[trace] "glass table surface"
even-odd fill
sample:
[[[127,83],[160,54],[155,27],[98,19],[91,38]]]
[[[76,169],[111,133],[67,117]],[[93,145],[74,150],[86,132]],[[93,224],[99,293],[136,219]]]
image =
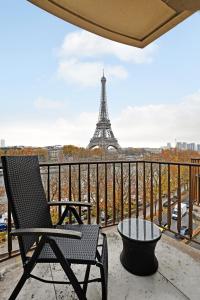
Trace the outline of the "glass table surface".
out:
[[[118,224],[118,230],[120,234],[126,238],[138,241],[151,241],[159,239],[161,235],[161,231],[158,226],[151,222],[143,219],[137,218],[131,218],[129,219],[125,219]]]

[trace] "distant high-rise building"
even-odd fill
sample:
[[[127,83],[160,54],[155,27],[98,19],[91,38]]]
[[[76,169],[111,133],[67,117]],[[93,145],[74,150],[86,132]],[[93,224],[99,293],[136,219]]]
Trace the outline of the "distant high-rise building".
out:
[[[171,143],[169,141],[167,144],[167,149],[171,149]]]
[[[0,142],[0,147],[3,148],[5,147],[5,139],[1,139]]]
[[[200,151],[200,144],[197,144],[197,151]]]
[[[178,142],[176,144],[176,148],[180,150],[188,150],[195,151],[197,148],[195,143]]]
[[[195,151],[195,143],[191,143],[187,144],[187,149],[190,150]]]
[[[185,142],[182,143],[182,148],[183,150],[187,150],[187,143]]]
[[[176,144],[176,148],[180,150],[182,150],[182,143],[181,142],[177,142]]]

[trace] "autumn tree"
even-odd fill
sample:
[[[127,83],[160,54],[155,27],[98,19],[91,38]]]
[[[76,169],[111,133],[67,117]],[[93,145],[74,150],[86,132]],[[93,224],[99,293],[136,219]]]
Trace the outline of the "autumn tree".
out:
[[[26,156],[37,155],[40,159],[45,160],[47,159],[48,155],[48,151],[46,149],[42,148],[24,147],[22,148],[9,148],[9,149],[5,151],[5,154],[9,156]]]
[[[0,149],[0,157],[4,155],[5,153],[3,149]]]

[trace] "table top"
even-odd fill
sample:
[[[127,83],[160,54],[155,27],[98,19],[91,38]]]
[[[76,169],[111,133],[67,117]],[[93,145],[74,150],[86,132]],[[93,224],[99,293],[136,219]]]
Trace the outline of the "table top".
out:
[[[158,226],[151,222],[143,219],[137,218],[132,218],[128,219],[125,219],[118,224],[118,230],[119,232],[122,236],[131,240],[141,241],[144,242],[158,240],[161,236],[161,231]]]

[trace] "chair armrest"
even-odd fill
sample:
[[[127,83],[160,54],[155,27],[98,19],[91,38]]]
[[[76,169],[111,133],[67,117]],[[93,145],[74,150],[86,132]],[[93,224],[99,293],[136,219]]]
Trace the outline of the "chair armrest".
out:
[[[92,204],[88,202],[84,202],[70,201],[51,201],[53,202],[48,202],[48,205],[51,206],[63,206],[61,205],[68,206],[80,206],[91,207],[92,205]]]
[[[39,236],[48,236],[65,237],[77,239],[81,239],[82,235],[82,233],[77,231],[71,230],[60,229],[48,228],[26,228],[22,229],[16,229],[11,231],[11,235],[16,236],[34,235]]]

